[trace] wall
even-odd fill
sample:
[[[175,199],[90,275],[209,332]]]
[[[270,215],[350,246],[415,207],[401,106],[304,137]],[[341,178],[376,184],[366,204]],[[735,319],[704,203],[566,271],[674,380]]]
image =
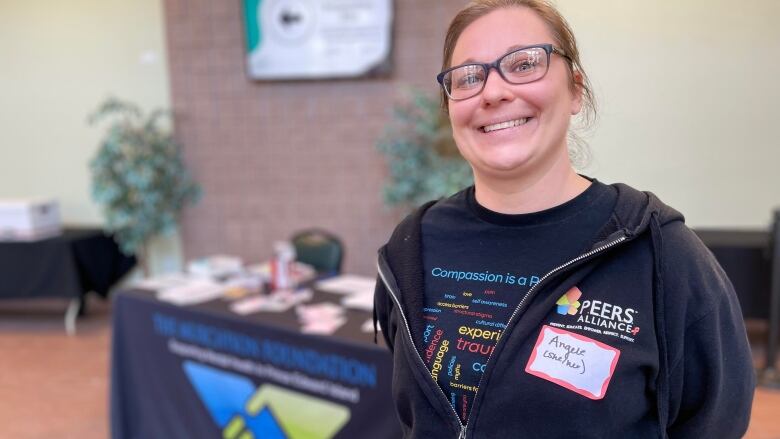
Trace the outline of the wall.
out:
[[[701,227],[766,228],[771,220],[771,209],[780,207],[780,148],[772,126],[780,119],[780,29],[774,19],[780,15],[780,2],[773,0],[748,0],[743,2],[698,0],[674,1],[602,0],[598,2],[559,0],[561,10],[571,22],[580,41],[583,57],[601,102],[601,120],[590,142],[594,160],[588,172],[606,181],[624,181],[653,192],[685,214],[688,224]]]
[[[53,197],[59,199],[63,220],[66,224],[97,225],[103,223],[99,208],[91,201],[88,162],[96,151],[105,125],[90,127],[86,118],[104,98],[112,95],[135,101],[145,108],[169,107],[168,75],[163,26],[162,5],[159,0],[73,0],[66,2],[46,2],[15,0],[3,0],[0,4],[0,131],[0,198]],[[179,257],[175,238],[156,241],[155,264],[160,269],[175,268]]]
[[[204,201],[185,215],[183,226],[186,255],[191,257],[220,252],[238,254],[253,262],[268,257],[272,242],[311,225],[323,226],[344,237],[348,250],[346,271],[373,274],[375,249],[386,239],[398,215],[383,209],[380,194],[385,170],[374,145],[389,117],[389,109],[400,85],[414,84],[435,92],[434,75],[439,71],[440,47],[447,22],[464,2],[395,0],[395,41],[392,77],[385,79],[293,82],[252,82],[245,77],[240,2],[165,0],[173,102],[177,115],[178,136],[186,146],[187,160],[206,190]],[[778,118],[780,63],[780,30],[770,22],[780,11],[776,0],[752,0],[740,3],[717,1],[560,0],[558,4],[572,23],[601,102],[601,122],[589,138],[595,160],[585,172],[607,182],[623,181],[654,192],[685,213],[693,226],[766,227],[772,207],[779,205],[780,172],[773,172],[780,161],[780,150],[770,135],[772,122]]]
[[[223,252],[240,255],[252,263],[269,257],[273,241],[289,237],[296,230],[319,225],[343,237],[347,250],[345,270],[367,274],[374,272],[376,250],[399,217],[383,207],[381,198],[384,164],[374,145],[385,126],[400,84],[426,86],[435,91],[433,74],[439,70],[439,44],[447,22],[430,18],[449,16],[457,7],[456,3],[396,1],[393,77],[387,79],[292,82],[252,82],[244,74],[244,46],[240,2],[218,2],[171,0],[165,2],[174,106],[177,116],[176,125],[190,165],[206,190],[202,203],[188,212],[183,221],[185,253],[189,258]]]

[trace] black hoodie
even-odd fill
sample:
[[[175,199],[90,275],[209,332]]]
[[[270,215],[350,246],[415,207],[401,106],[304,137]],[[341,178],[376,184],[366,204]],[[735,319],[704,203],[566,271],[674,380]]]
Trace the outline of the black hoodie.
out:
[[[422,314],[424,283],[421,243],[421,218],[433,202],[426,204],[402,221],[379,252],[379,278],[375,295],[375,314],[394,359],[393,396],[405,438],[687,438],[692,437],[735,438],[743,436],[748,424],[755,382],[749,347],[737,299],[729,280],[710,252],[684,224],[683,216],[651,195],[617,183],[618,198],[612,217],[588,252],[552,270],[522,298],[490,356],[466,424],[462,424],[449,401],[435,381],[412,340],[420,340],[425,324]],[[558,369],[582,371],[587,361],[588,374],[598,369],[597,390]],[[575,287],[583,294],[570,313],[561,313],[556,302]],[[595,367],[606,356],[612,359],[610,364]]]

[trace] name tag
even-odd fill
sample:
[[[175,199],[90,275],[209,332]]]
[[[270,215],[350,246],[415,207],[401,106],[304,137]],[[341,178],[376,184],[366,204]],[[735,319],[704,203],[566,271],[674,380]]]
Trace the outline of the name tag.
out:
[[[525,370],[527,373],[552,382],[593,400],[603,399],[620,355],[620,351],[603,343],[578,334],[545,325],[543,326]]]

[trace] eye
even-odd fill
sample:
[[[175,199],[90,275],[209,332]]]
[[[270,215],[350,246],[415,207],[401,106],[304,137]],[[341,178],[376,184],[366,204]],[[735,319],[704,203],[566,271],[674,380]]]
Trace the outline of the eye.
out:
[[[480,83],[482,79],[476,74],[468,74],[460,77],[456,85],[457,87],[462,88],[466,88],[471,87]]]
[[[517,62],[510,67],[510,71],[514,73],[522,73],[531,71],[535,68],[536,64],[528,60]]]
[[[534,72],[542,59],[538,51],[534,50],[522,50],[507,55],[501,62],[501,67],[503,72],[511,76],[522,76],[530,74]]]
[[[451,72],[452,86],[455,89],[468,89],[481,86],[481,85],[484,80],[484,70],[479,66],[475,66],[464,66]]]

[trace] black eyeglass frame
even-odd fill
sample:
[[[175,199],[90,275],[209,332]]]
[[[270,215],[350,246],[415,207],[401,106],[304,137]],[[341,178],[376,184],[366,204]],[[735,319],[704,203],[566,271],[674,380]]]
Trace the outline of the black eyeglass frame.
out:
[[[571,62],[571,58],[561,50],[551,44],[535,44],[512,50],[504,54],[491,63],[469,63],[463,64],[449,68],[439,73],[436,78],[442,88],[449,99],[455,101],[459,101],[469,99],[480,94],[484,88],[491,69],[495,69],[506,83],[517,85],[534,82],[544,78],[549,68],[551,54],[555,53]],[[508,56],[518,52],[539,47],[545,51],[547,58],[546,69],[543,75],[531,81],[515,82],[508,80],[500,68],[501,61]],[[470,96],[465,98],[453,98],[447,89],[444,84],[444,76],[453,71],[467,66],[478,66],[482,67],[485,74],[485,78],[480,89]]]

